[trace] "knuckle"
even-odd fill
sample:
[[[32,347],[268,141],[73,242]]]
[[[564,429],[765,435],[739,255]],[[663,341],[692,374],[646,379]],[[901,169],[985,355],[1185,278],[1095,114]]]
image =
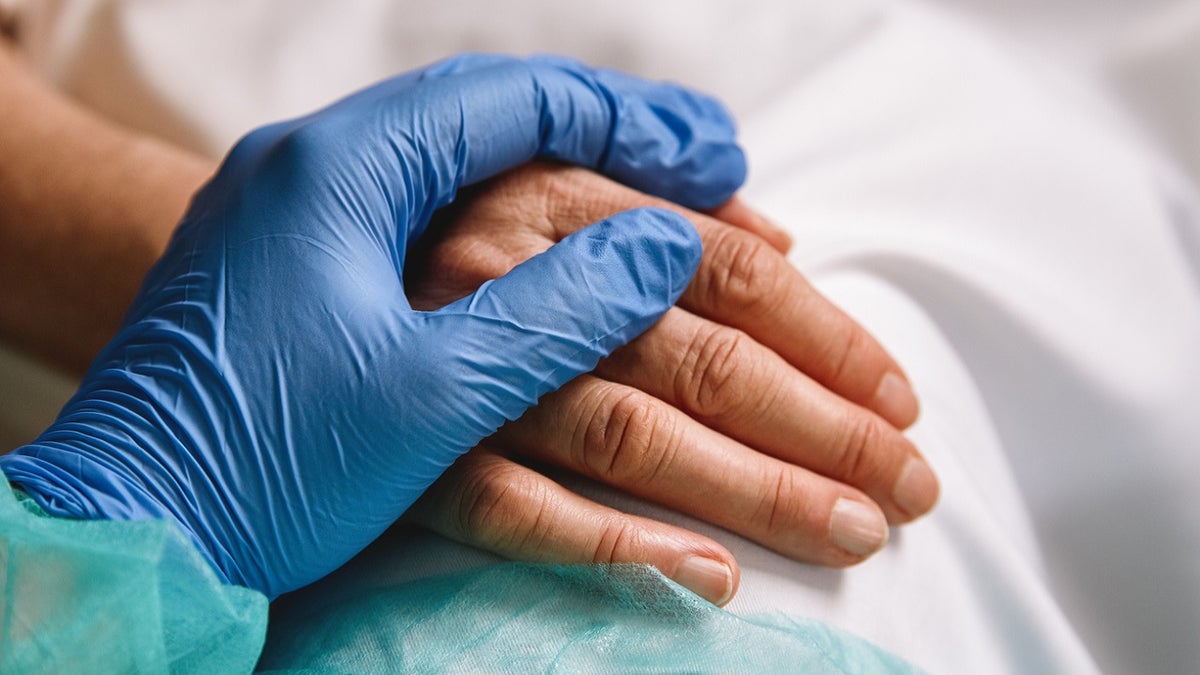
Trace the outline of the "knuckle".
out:
[[[230,150],[227,162],[234,163],[239,163],[249,158],[258,156],[263,149],[269,147],[275,143],[282,133],[279,125],[266,125],[254,129],[247,133],[238,140]]]
[[[773,489],[763,491],[755,514],[756,522],[762,523],[767,537],[772,538],[785,535],[795,529],[795,522],[802,517],[808,506],[803,491],[798,488],[794,471],[786,467],[779,467],[773,481]]]
[[[320,161],[327,153],[333,135],[336,133],[330,122],[313,122],[295,126],[280,135],[271,147],[271,155],[274,160],[285,162],[292,167],[304,167]]]
[[[248,137],[248,143],[258,143],[257,149],[251,151],[255,156],[254,162],[261,171],[253,176],[276,190],[282,179],[286,179],[284,186],[291,194],[305,198],[327,194],[331,187],[331,176],[359,169],[362,161],[361,156],[339,150],[346,137],[353,136],[357,132],[347,129],[345,121],[333,118],[311,121],[276,130],[268,129],[262,137]]]
[[[723,305],[744,312],[759,313],[772,311],[779,301],[778,284],[782,278],[779,268],[776,252],[761,238],[727,227],[719,229],[710,247],[712,254],[708,293],[710,301],[719,306]]]
[[[745,371],[748,366],[741,357],[745,354],[746,334],[738,330],[709,325],[693,336],[687,353],[691,355],[690,362],[680,372],[681,380],[678,384],[679,396],[695,415],[710,420],[718,420],[728,415],[732,408],[744,402],[734,390],[740,376],[753,376]]]
[[[614,518],[609,518],[601,525],[592,555],[592,562],[601,563],[612,563],[625,562],[638,559],[636,553],[641,549],[641,538],[639,530],[628,522]]]
[[[866,333],[852,324],[844,324],[840,330],[835,329],[836,339],[828,341],[823,361],[831,366],[830,375],[832,383],[841,383],[856,375],[863,356],[869,347]]]
[[[515,466],[491,465],[471,471],[465,476],[458,509],[458,518],[462,534],[469,541],[506,550],[513,550],[536,545],[546,534],[545,515],[549,506],[546,491],[531,475]]]
[[[658,407],[650,397],[636,390],[612,391],[591,414],[585,434],[583,464],[598,477],[627,486],[653,484],[670,465],[679,445],[678,432],[673,420]]]
[[[884,431],[877,419],[869,415],[848,415],[841,434],[840,452],[837,459],[836,475],[845,477],[858,484],[865,484],[874,474],[874,468],[878,463],[876,459],[883,446]]]

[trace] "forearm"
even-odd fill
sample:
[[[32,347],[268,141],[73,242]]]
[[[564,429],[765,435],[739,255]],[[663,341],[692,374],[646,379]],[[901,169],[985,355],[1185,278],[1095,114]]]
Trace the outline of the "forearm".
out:
[[[160,254],[191,195],[212,172],[211,162],[151,138],[131,132],[86,111],[41,81],[0,38],[0,163],[0,288],[0,338],[62,367],[79,373],[112,335],[150,266]]]

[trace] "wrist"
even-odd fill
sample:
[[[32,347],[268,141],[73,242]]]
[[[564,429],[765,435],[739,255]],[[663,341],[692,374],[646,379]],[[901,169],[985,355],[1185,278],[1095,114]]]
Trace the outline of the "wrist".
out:
[[[0,467],[12,486],[26,495],[48,515],[77,520],[145,520],[168,517],[140,487],[112,474],[105,475],[101,478],[89,459],[59,442],[43,442],[39,441],[23,446],[0,458]]]
[[[0,550],[4,551],[4,570],[0,580],[7,602],[3,605],[6,630],[0,636],[0,670],[19,672],[67,671],[110,672],[251,672],[261,649],[267,616],[267,600],[260,592],[218,583],[210,566],[176,528],[162,521],[123,522],[85,521],[53,517],[19,489],[6,490],[7,477],[0,472]],[[80,636],[97,635],[98,625],[109,639],[89,640]]]
[[[152,448],[178,447],[177,443],[144,416],[135,413],[136,406],[116,407],[110,403],[76,398],[54,424],[32,442],[0,457],[0,470],[14,489],[22,493],[46,515],[63,519],[130,521],[165,520],[174,523],[224,581],[228,581],[227,567],[217,562],[226,558],[199,534],[195,517],[177,506],[188,502],[172,498],[172,490],[178,483],[164,467],[173,462],[167,454]]]

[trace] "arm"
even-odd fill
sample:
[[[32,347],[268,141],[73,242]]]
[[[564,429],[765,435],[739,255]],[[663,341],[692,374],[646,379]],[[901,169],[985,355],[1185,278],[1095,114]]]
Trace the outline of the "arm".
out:
[[[459,189],[539,156],[589,165],[693,203],[727,199],[744,177],[744,161],[725,112],[714,101],[669,85],[655,85],[563,60],[465,56],[380,83],[306,117],[257,129],[240,141],[196,199],[144,284],[117,337],[105,347],[57,421],[34,442],[0,458],[5,475],[50,514],[70,518],[126,520],[164,519],[178,525],[224,580],[274,596],[322,577],[381,534],[452,461],[536,401],[648,327],[678,299],[700,260],[700,239],[685,219],[662,209],[641,209],[609,217],[563,240],[462,300],[433,312],[417,312],[407,303],[403,275],[410,248]],[[666,122],[689,129],[685,145],[669,136]]]
[[[134,211],[144,207],[149,212],[156,203],[167,212],[171,195],[177,195],[180,209],[187,193],[182,187],[190,181],[198,181],[197,176],[207,172],[199,170],[203,165],[201,161],[148,140],[138,138],[128,132],[88,117],[85,113],[75,110],[69,102],[40,85],[30,75],[24,74],[30,91],[38,90],[38,101],[50,107],[58,106],[61,110],[55,114],[67,120],[74,120],[82,125],[82,130],[63,127],[58,131],[59,135],[49,140],[63,144],[63,153],[57,156],[58,161],[70,165],[70,143],[63,140],[83,136],[91,140],[109,138],[112,146],[116,147],[123,143],[153,151],[152,155],[159,161],[163,171],[147,173],[146,179],[160,178],[160,183],[176,186],[177,190],[162,189],[155,192],[152,186],[140,188],[149,191],[145,199],[137,199],[131,188],[125,204],[125,210]],[[845,321],[835,321],[827,326],[821,321],[814,321],[808,324],[793,317],[790,324],[786,325],[762,321],[758,326],[748,325],[742,326],[753,339],[742,342],[744,346],[736,351],[735,355],[741,359],[762,357],[766,351],[756,347],[758,341],[773,347],[769,342],[773,334],[783,329],[803,328],[807,325],[818,331],[824,327],[828,328],[829,336],[834,338],[832,346],[821,353],[825,355],[836,353],[838,336],[851,336],[854,343],[868,347],[854,356],[849,356],[844,360],[849,366],[846,372],[853,373],[859,372],[867,374],[860,382],[851,382],[848,390],[845,382],[820,382],[831,385],[832,390],[840,394],[851,393],[865,405],[873,405],[872,398],[879,374],[885,371],[900,372],[897,368],[868,337],[864,340],[861,329],[851,326]],[[534,503],[522,503],[517,499],[510,499],[498,513],[508,514],[506,518],[488,530],[472,530],[459,523],[450,523],[443,518],[438,522],[433,523],[438,529],[457,538],[465,539],[494,550],[500,548],[504,553],[518,558],[564,560],[572,561],[593,559],[602,552],[597,550],[596,543],[591,541],[568,541],[556,547],[545,547],[540,550],[533,546],[512,547],[497,547],[496,540],[506,532],[534,534],[531,529],[534,524],[529,518],[530,514],[539,512],[541,505]],[[733,516],[737,520],[726,523],[733,529],[757,538],[770,540],[785,537],[791,542],[784,547],[785,552],[794,556],[827,564],[846,564],[860,559],[865,553],[858,553],[848,557],[837,549],[828,547],[828,533],[819,518],[810,522],[800,523],[789,515],[779,520],[774,532],[763,532],[751,513],[747,517]],[[127,232],[136,231],[141,233],[141,240],[156,241],[159,247],[164,245],[168,229],[161,224],[169,221],[166,216],[150,217],[147,212],[126,218],[114,216],[108,221],[99,222],[87,220],[99,214],[120,213],[120,209],[87,207],[87,199],[100,199],[110,190],[106,189],[97,189],[77,195],[80,204],[73,210],[79,217],[74,221],[70,221],[77,230],[93,230],[110,233],[99,237],[102,241],[114,240],[118,245],[123,238],[138,238]],[[658,541],[677,544],[682,540],[685,546],[675,546],[661,547],[656,550],[640,549],[626,549],[607,552],[607,559],[652,561],[668,572],[677,566],[681,557],[701,539],[698,535],[675,531],[672,537],[627,537],[624,541]],[[57,340],[73,342],[80,357],[74,365],[80,368],[86,361],[91,349],[83,338],[89,335],[103,335],[106,329],[102,325],[105,315],[113,325],[118,321],[123,305],[115,296],[113,291],[108,291],[101,299],[87,303],[91,311],[89,330],[58,331],[48,330]],[[762,459],[753,451],[763,449],[763,439],[740,437],[745,443],[737,442],[746,425],[756,425],[776,436],[785,435],[790,431],[786,424],[781,425],[776,421],[749,420],[744,417],[740,419],[729,420],[723,429],[718,423],[712,425],[722,433],[715,435],[721,442],[719,455],[732,449],[736,453],[750,453],[748,466],[762,468]],[[96,268],[111,275],[114,270],[128,279],[127,297],[132,297],[136,285],[152,257],[144,252],[140,261],[126,261],[120,264],[112,264],[120,258],[115,253],[102,251],[98,254],[85,254],[87,246],[77,246],[80,250],[75,253]],[[471,502],[478,505],[486,504],[486,500],[478,500],[471,490],[486,486],[498,486],[502,482],[500,478],[511,473],[488,471],[486,481],[473,480],[470,471],[465,475],[459,475],[469,466],[484,466],[472,464],[473,459],[469,459],[450,476],[439,484],[445,496],[455,495],[457,499],[470,498]],[[600,218],[625,209],[650,203],[644,198],[630,191],[618,194],[609,189],[600,189],[591,193],[605,196],[605,200],[591,202],[584,211]],[[752,255],[718,256],[708,255],[702,267],[702,278],[715,279],[729,279],[729,264],[749,264],[754,267],[758,259],[779,267],[765,250]],[[469,266],[480,261],[463,260],[469,268],[457,271],[452,261],[447,261],[446,269],[454,283],[461,284],[464,273],[468,282],[476,285],[485,278],[495,277],[520,260],[542,249],[523,251],[520,259],[499,255],[492,262],[501,264],[505,269],[485,268],[483,277],[478,276],[480,271]],[[894,432],[885,429],[862,447],[862,454],[890,461],[914,452],[907,446],[897,439]],[[786,247],[786,239],[782,239],[767,226],[733,201],[717,213],[730,220],[738,222],[743,228],[757,233],[774,242],[777,247]],[[743,502],[749,496],[769,492],[780,479],[779,471],[791,472],[783,468],[783,462],[773,462],[766,467],[770,470],[763,471],[740,486],[739,496]],[[746,241],[735,236],[718,236],[719,232],[710,225],[707,230],[710,247],[713,251],[729,251],[743,247]],[[567,516],[562,532],[579,531],[569,525],[592,516],[591,508],[577,500],[558,512]],[[62,294],[62,285],[47,286],[28,284],[29,288],[53,295],[51,305],[63,308],[61,313],[70,313],[70,303],[74,296]],[[616,531],[635,525],[631,530],[634,534],[652,534],[661,530],[663,526],[653,523],[623,519],[618,521]],[[612,373],[608,376],[620,380],[620,374],[636,375],[640,370],[637,363],[627,363],[622,367],[618,358],[605,367]],[[895,424],[907,425],[915,411],[909,403],[908,410],[892,410],[890,415],[884,416]],[[651,414],[661,422],[670,422],[677,414],[673,408],[655,405],[651,409]],[[802,448],[803,453],[813,450],[825,441],[836,447],[843,441],[834,433],[832,438],[814,438],[807,441],[807,446]],[[819,360],[804,362],[802,351],[797,358],[791,358],[796,367],[809,370],[818,375],[822,366]],[[844,406],[835,404],[832,408],[833,415],[826,416],[829,422],[835,424],[848,417],[856,419],[862,416],[848,415]],[[81,298],[88,292],[96,293],[95,284],[89,284],[87,276],[79,275],[74,277]],[[560,182],[559,189],[550,191],[550,195],[570,196],[568,188],[585,190],[592,186]],[[37,238],[30,237],[24,244],[31,248],[40,249],[47,255],[53,254],[53,249]],[[862,478],[841,476],[832,468],[824,467],[824,474],[854,484],[864,485]],[[120,185],[122,177],[115,164],[102,164],[98,169],[112,168],[112,175],[108,177],[109,182]],[[532,450],[536,450],[538,446],[544,447],[548,439],[546,434],[535,435],[529,441]],[[708,467],[696,467],[703,475],[716,479],[720,473],[718,466]],[[37,201],[34,205],[52,206],[69,202],[59,197]],[[847,430],[861,427],[865,424],[871,428],[886,426],[869,420],[846,425]],[[640,383],[626,379],[622,381],[627,384],[641,387],[654,394],[654,382]],[[89,184],[97,179],[87,171],[77,170],[81,182]],[[696,512],[697,505],[680,502],[676,498],[673,502],[682,510]],[[546,188],[553,188],[555,184],[535,179],[527,186]],[[728,553],[717,551],[715,557],[732,566],[733,562]],[[783,458],[788,462],[804,465],[807,460],[793,456]],[[561,226],[565,229],[576,229],[585,223],[574,221]],[[811,346],[819,343],[811,335],[798,343]],[[538,196],[525,193],[526,202],[543,203]],[[521,490],[503,491],[511,498],[519,497],[523,494]],[[581,397],[571,397],[551,404],[562,406]],[[595,410],[596,415],[607,415],[611,413],[604,405]],[[911,513],[906,515],[892,515],[895,523],[917,514]],[[681,356],[688,351],[683,346],[670,351]],[[726,315],[725,322],[736,323],[738,315]],[[539,428],[537,424],[527,424],[522,427],[529,431]],[[51,320],[41,325],[42,331],[55,325]],[[86,242],[86,239],[72,238],[68,243]],[[17,65],[10,59],[5,65],[14,69]],[[49,193],[55,190],[42,183],[43,190]],[[812,309],[822,309],[818,300],[812,304]],[[543,424],[544,429],[555,430],[554,424]],[[718,293],[711,296],[718,300],[728,294]],[[693,308],[698,306],[702,309],[705,302],[693,302]],[[502,238],[504,233],[493,233],[489,237]],[[714,289],[720,284],[707,283],[707,288]],[[466,294],[472,288],[457,291],[458,295]],[[54,208],[43,208],[46,213],[54,214]],[[111,236],[114,231],[127,233],[121,236]],[[713,378],[706,376],[697,380],[707,382]],[[31,123],[36,122],[33,115],[26,115]],[[867,461],[862,465],[870,468],[875,465]],[[565,235],[565,231],[555,235],[556,240]],[[922,499],[931,498],[927,489]],[[687,329],[675,334],[687,336]],[[532,542],[534,538],[526,536],[523,541]],[[507,183],[511,187],[517,182],[509,179]],[[888,501],[885,496],[879,502],[886,505]],[[799,495],[783,495],[791,500]],[[720,595],[705,594],[720,600]],[[113,271],[106,271],[107,265],[112,265]],[[806,424],[811,418],[806,416],[802,418]],[[658,451],[663,448],[656,446],[650,450]],[[547,413],[549,419],[555,419],[555,415]],[[716,340],[712,344],[720,345],[722,340]],[[673,491],[667,491],[665,497],[670,497]],[[874,544],[862,550],[873,550]],[[50,172],[63,170],[50,167]],[[54,265],[49,265],[50,270],[58,270]],[[711,244],[724,243],[714,248]],[[463,513],[460,508],[452,513]],[[737,358],[728,363],[738,363]],[[527,480],[520,485],[530,485]],[[129,250],[116,247],[117,251]],[[549,403],[545,410],[552,410]],[[42,344],[48,344],[49,340],[43,340]],[[819,394],[819,388],[811,390]],[[575,465],[575,469],[587,469]],[[422,513],[430,513],[426,507]],[[586,394],[581,400],[587,402]],[[882,408],[878,408],[881,412],[888,413]],[[752,246],[743,251],[753,250]],[[664,342],[658,341],[660,348]],[[863,368],[864,363],[871,368]],[[496,464],[487,464],[494,468]],[[696,325],[693,321],[688,326]],[[832,494],[826,489],[825,494]],[[748,357],[746,348],[750,349]],[[73,269],[70,265],[64,268]],[[64,355],[60,350],[59,357]],[[678,492],[677,486],[673,492]]]
[[[143,669],[145,650],[124,643],[142,634],[124,621],[145,618],[153,634],[180,630],[143,606],[101,607],[103,598],[162,596],[146,567],[185,568],[200,555],[220,580],[274,596],[326,574],[383,531],[450,462],[534,402],[646,328],[675,302],[695,271],[701,243],[687,220],[661,209],[633,210],[593,224],[449,307],[417,313],[407,303],[402,275],[409,248],[460,188],[539,156],[597,166],[637,182],[641,170],[659,187],[688,202],[693,193],[729,197],[745,167],[724,113],[714,102],[670,86],[657,86],[562,61],[464,57],[382,83],[305,118],[261,128],[239,142],[214,178],[197,196],[112,341],[107,344],[54,425],[32,443],[0,458],[2,475],[27,497],[24,509],[0,493],[0,548],[13,548],[0,612],[22,629],[3,636],[0,660],[71,666],[95,651],[118,658],[113,669]],[[195,602],[223,604],[209,574],[180,586],[177,574],[160,601],[201,613]],[[245,635],[235,656],[244,663],[261,632],[263,597],[252,592],[241,622]],[[90,631],[112,610],[119,616],[103,625],[118,634],[114,649],[72,637]],[[695,132],[685,146],[663,139],[659,113]],[[171,652],[164,655],[196,666],[203,654]],[[623,160],[624,146],[639,148],[637,167]],[[89,550],[83,528],[100,544]]]
[[[48,86],[25,66],[4,39],[0,38],[0,175],[0,289],[0,339],[75,372],[82,373],[103,344],[111,338],[151,264],[159,257],[193,193],[214,169],[208,161],[151,138],[131,132],[87,112]]]

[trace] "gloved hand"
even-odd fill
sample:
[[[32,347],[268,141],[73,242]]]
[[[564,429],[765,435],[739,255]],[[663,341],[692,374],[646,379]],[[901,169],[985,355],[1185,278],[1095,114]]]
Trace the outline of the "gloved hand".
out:
[[[702,209],[726,200],[744,179],[744,160],[726,112],[712,100],[687,91],[561,60],[466,56],[381,83],[304,118],[256,130],[236,145],[212,181],[198,194],[160,262],[151,271],[118,336],[103,350],[55,424],[31,444],[0,459],[0,469],[51,514],[74,518],[174,519],[227,580],[273,596],[306,584],[339,566],[381,533],[459,456],[551,390],[595,366],[598,359],[643,331],[676,301],[699,263],[700,239],[684,218],[660,209],[631,210],[584,229],[470,296],[432,313],[411,310],[402,281],[407,252],[438,209],[452,201],[458,188],[540,156],[591,166],[635,187]]]

